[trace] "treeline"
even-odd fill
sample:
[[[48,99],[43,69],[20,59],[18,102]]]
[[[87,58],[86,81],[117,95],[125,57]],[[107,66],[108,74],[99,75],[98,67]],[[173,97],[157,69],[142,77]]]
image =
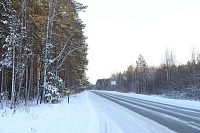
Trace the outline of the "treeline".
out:
[[[86,58],[87,50],[86,38],[84,35],[83,30],[85,26],[77,14],[81,11],[83,11],[87,8],[74,0],[2,0],[0,3],[0,74],[0,103],[6,100],[10,100],[11,102],[10,107],[12,108],[16,103],[24,101],[26,105],[28,101],[29,101],[37,98],[37,102],[52,101],[52,99],[60,97],[63,88],[69,88],[73,89],[88,83],[85,72],[88,62]]]
[[[143,56],[139,55],[138,59],[135,66],[131,65],[127,68],[127,70],[123,72],[115,73],[108,79],[98,79],[96,85],[96,89],[100,89],[115,90],[123,92],[134,92],[140,94],[163,94],[169,97],[178,98],[191,99],[200,100],[200,55],[193,51],[191,56],[191,60],[186,63],[188,64],[175,65],[175,57],[173,53],[166,50],[165,55],[165,59],[164,57],[162,65],[156,67],[152,66],[148,66]],[[111,85],[110,82],[112,81],[116,81],[116,85]]]

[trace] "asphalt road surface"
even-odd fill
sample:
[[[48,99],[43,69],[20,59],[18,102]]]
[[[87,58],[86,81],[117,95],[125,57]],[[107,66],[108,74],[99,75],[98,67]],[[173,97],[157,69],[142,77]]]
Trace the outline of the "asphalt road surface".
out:
[[[93,91],[93,93],[94,93],[110,100],[120,105],[133,111],[138,114],[148,118],[172,130],[179,133],[200,133],[200,110],[191,109],[187,108],[170,105],[166,103],[160,103],[141,99],[125,96],[117,94],[106,93],[106,92]]]

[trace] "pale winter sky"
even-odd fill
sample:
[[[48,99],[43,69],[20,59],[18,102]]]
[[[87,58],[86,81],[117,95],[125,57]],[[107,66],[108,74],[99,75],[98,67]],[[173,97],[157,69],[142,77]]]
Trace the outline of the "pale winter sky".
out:
[[[81,13],[80,16],[86,25],[85,34],[88,38],[87,42],[89,46],[88,57],[89,62],[87,75],[90,82],[95,83],[98,78],[109,78],[112,73],[121,72],[127,69],[128,66],[135,63],[141,53],[149,66],[161,64],[166,49],[172,50],[176,56],[177,64],[182,64],[187,62],[191,57],[191,49],[196,46],[196,51],[200,51],[200,0],[76,0],[85,5],[89,5],[85,13]]]

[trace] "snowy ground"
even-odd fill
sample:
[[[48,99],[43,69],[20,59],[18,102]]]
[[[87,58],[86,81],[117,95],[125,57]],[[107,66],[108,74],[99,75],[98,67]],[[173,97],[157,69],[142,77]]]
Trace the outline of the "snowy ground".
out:
[[[165,127],[161,125],[135,113],[110,101],[88,91],[86,91],[80,94],[72,95],[70,98],[70,104],[67,103],[67,98],[60,104],[44,104],[37,106],[32,106],[26,108],[18,109],[13,116],[13,111],[7,108],[0,111],[0,133],[64,133],[136,133],[140,132],[145,133],[167,133],[172,131]],[[134,94],[122,94],[135,97],[174,105],[189,108],[200,109],[200,102],[181,100],[176,100],[157,97],[140,95]],[[109,92],[112,93],[119,93],[117,92]]]

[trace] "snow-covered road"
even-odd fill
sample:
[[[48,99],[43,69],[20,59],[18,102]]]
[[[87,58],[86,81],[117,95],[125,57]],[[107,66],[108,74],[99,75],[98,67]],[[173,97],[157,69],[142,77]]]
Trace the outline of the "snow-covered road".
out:
[[[17,110],[13,116],[13,111],[8,108],[0,109],[0,133],[17,133],[15,132],[24,133],[87,133],[162,133],[172,133],[173,131],[166,127],[152,120],[145,117],[107,99],[93,93],[89,91],[85,91],[80,94],[72,95],[70,97],[70,104],[67,103],[67,97],[62,103],[56,104],[45,104],[34,106],[27,107],[23,107]],[[199,102],[180,100],[167,99],[158,97],[148,96],[133,94],[126,94],[115,92],[105,92],[114,95],[120,95],[132,97],[157,102],[166,103],[172,105],[177,105],[181,107],[194,109],[195,110],[199,110],[200,106]]]
[[[91,94],[91,92],[88,92],[89,101],[91,102],[94,109],[97,113],[100,119],[100,125],[101,125],[100,129],[100,133],[162,133],[171,133],[174,132],[165,127],[147,118],[137,114],[130,110],[115,103],[111,101],[96,95],[97,94]]]
[[[182,133],[186,133],[190,132],[195,133],[199,133],[200,131],[200,110],[176,106],[164,103],[160,103],[158,102],[140,99],[129,96],[125,96],[120,94],[114,94],[106,92],[100,92],[96,91],[98,92],[93,92],[104,97],[135,112],[152,120],[165,126],[174,131]]]

